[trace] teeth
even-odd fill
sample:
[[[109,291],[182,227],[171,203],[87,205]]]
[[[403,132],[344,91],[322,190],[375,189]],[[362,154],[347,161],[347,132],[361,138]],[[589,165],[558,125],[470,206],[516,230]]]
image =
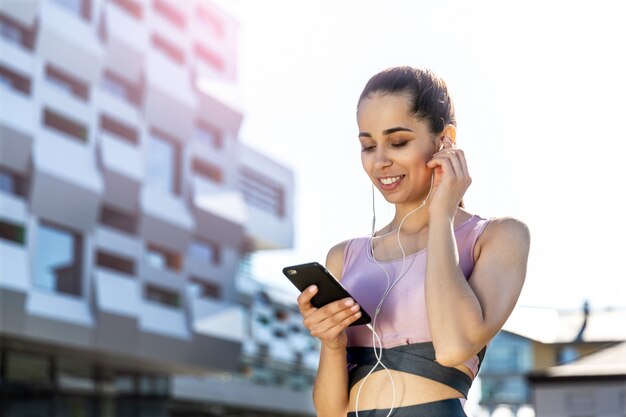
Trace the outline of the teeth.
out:
[[[388,185],[392,184],[397,181],[401,179],[401,177],[399,176],[397,177],[385,178],[381,178],[380,180],[384,185]]]

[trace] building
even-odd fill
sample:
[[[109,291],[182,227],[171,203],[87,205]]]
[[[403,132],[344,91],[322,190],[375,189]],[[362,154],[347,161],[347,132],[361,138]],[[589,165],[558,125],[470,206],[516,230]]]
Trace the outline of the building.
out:
[[[567,364],[555,366],[531,373],[529,377],[532,393],[533,403],[537,416],[542,417],[596,416],[611,417],[621,417],[626,415],[626,341],[622,343],[605,348]]]
[[[490,413],[500,406],[506,406],[514,412],[533,404],[532,390],[527,378],[529,374],[561,364],[566,364],[591,353],[626,340],[626,330],[622,324],[626,319],[626,309],[590,310],[587,304],[583,309],[575,311],[563,311],[541,308],[517,308],[499,333],[490,344],[479,374],[481,385],[481,396],[480,405]]]
[[[209,0],[32,0],[0,2],[0,407],[3,416],[151,416],[186,415],[179,407],[201,384],[185,387],[176,377],[189,374],[218,393],[229,389],[228,381],[250,382],[237,376],[247,369],[241,360],[247,349],[249,305],[242,304],[235,277],[247,252],[293,246],[293,172],[236,140],[243,115],[237,100],[236,71],[237,21]],[[236,415],[242,411],[204,401],[195,415]],[[246,409],[251,416],[256,406],[249,404]]]

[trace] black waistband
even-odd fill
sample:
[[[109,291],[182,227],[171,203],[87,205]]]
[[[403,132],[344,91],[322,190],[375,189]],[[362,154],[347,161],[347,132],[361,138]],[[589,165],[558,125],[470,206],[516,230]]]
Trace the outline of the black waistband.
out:
[[[402,371],[427,378],[444,384],[458,390],[466,399],[473,379],[459,369],[444,366],[435,361],[435,352],[432,342],[419,343],[403,345],[391,348],[383,348],[381,361],[390,370]],[[373,347],[347,347],[347,357],[349,368],[349,385],[350,389],[359,381],[366,376],[377,362]],[[479,354],[479,366],[482,361],[486,348],[483,348]],[[379,363],[375,371],[384,369]]]

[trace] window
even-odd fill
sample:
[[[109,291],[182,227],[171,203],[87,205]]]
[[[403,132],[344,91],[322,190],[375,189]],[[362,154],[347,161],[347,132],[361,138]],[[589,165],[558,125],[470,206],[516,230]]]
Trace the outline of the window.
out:
[[[119,255],[99,250],[96,255],[96,261],[97,265],[104,268],[113,270],[128,275],[135,275],[135,264],[133,260]]]
[[[192,168],[195,173],[199,174],[208,179],[214,182],[219,183],[223,183],[223,175],[222,170],[218,167],[211,164],[205,161],[194,158],[192,164]]]
[[[201,22],[202,22],[202,26],[207,28],[219,37],[224,36],[224,26],[221,20],[210,11],[203,7],[199,5],[196,9],[196,14]]]
[[[183,51],[178,47],[171,43],[161,36],[154,33],[151,39],[154,46],[162,52],[168,57],[174,61],[179,64],[185,64],[185,55]]]
[[[38,227],[34,277],[36,287],[73,295],[81,295],[82,289],[82,239],[78,234],[67,229],[46,223],[41,223]]]
[[[202,45],[197,43],[194,46],[194,51],[196,56],[201,59],[211,67],[215,69],[218,73],[223,71],[225,68],[225,64],[223,59],[219,56]]]
[[[182,267],[182,260],[180,255],[174,252],[157,246],[152,244],[148,244],[146,258],[148,264],[155,268],[162,269],[168,269],[176,271],[180,271]]]
[[[91,0],[53,0],[57,3],[61,5],[71,12],[75,14],[85,20],[90,22],[91,14]]]
[[[134,128],[106,114],[102,114],[100,117],[100,128],[104,131],[110,133],[123,140],[134,145],[138,145],[138,131]]]
[[[145,288],[145,296],[146,300],[154,302],[165,306],[177,308],[181,307],[181,300],[180,295],[176,292],[171,290],[167,290],[150,284],[147,284]]]
[[[34,45],[34,31],[26,27],[5,15],[0,13],[0,36],[5,39],[27,49],[32,50]]]
[[[152,129],[151,134],[147,139],[147,148],[145,156],[146,179],[148,183],[164,191],[176,194],[179,194],[178,176],[179,147],[176,140],[156,129]]]
[[[245,198],[248,203],[277,216],[282,217],[285,215],[284,192],[282,186],[266,176],[260,173],[243,166],[240,171],[240,186]]]
[[[88,142],[87,135],[88,134],[87,127],[64,116],[56,112],[46,108],[44,111],[44,124],[53,129],[63,133],[73,139],[76,139],[84,143]]]
[[[27,197],[27,182],[25,178],[19,175],[7,170],[0,168],[0,192],[6,193],[21,197]]]
[[[132,0],[110,0],[116,4],[125,11],[136,19],[141,20],[143,15],[143,10],[141,4],[138,3]]]
[[[30,79],[15,72],[5,66],[0,64],[0,83],[6,86],[11,89],[18,91],[27,95],[31,95],[31,83]]]
[[[22,352],[16,352],[8,351],[6,359],[6,369],[5,374],[7,381],[24,382],[30,384],[52,384],[52,364],[50,358],[46,356]]]
[[[185,29],[186,20],[183,12],[177,9],[170,4],[166,1],[162,0],[153,0],[153,6],[154,10],[162,16],[169,22],[176,27],[180,29]]]
[[[65,72],[48,64],[46,65],[45,74],[48,82],[69,94],[83,101],[88,101],[89,97],[89,92],[88,85]]]
[[[190,287],[194,295],[198,297],[205,298],[212,298],[219,299],[221,296],[221,289],[219,285],[205,281],[199,278],[195,277],[190,277]]]
[[[189,250],[189,256],[191,259],[206,263],[215,264],[220,263],[220,259],[221,257],[219,245],[215,243],[203,240],[195,239],[190,243]]]
[[[136,234],[137,225],[137,221],[134,216],[108,206],[103,206],[100,213],[100,222],[104,225],[132,234]]]
[[[102,88],[125,100],[129,103],[136,107],[141,104],[141,89],[130,82],[109,70],[105,70],[101,82]]]
[[[11,241],[17,243],[21,245],[25,245],[26,241],[25,229],[23,225],[8,222],[4,220],[0,220],[0,239]]]
[[[223,146],[223,141],[222,137],[218,131],[214,128],[205,122],[200,120],[196,122],[195,129],[195,135],[199,142],[206,144],[206,145],[216,149],[221,149]]]

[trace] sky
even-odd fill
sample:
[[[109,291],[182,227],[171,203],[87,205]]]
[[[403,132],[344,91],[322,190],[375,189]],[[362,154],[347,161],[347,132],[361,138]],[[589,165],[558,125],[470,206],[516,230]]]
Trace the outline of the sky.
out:
[[[355,112],[358,96],[368,79],[379,70],[400,64],[429,68],[446,80],[458,114],[457,145],[465,151],[473,182],[464,197],[467,210],[485,217],[512,216],[526,223],[532,233],[527,278],[518,305],[576,310],[588,298],[591,308],[626,307],[626,221],[623,213],[626,143],[622,122],[626,111],[626,61],[624,51],[626,6],[617,1],[527,1],[521,2],[437,0],[432,2],[355,0],[330,1],[238,0],[232,9],[239,22],[238,78],[244,118],[238,139],[293,170],[295,177],[295,241],[292,249],[269,251],[254,256],[254,269],[260,280],[278,288],[297,293],[281,272],[283,266],[313,261],[324,262],[328,249],[339,241],[368,234],[371,226],[371,185],[361,167]],[[394,209],[379,196],[375,199],[379,228],[391,219]]]

